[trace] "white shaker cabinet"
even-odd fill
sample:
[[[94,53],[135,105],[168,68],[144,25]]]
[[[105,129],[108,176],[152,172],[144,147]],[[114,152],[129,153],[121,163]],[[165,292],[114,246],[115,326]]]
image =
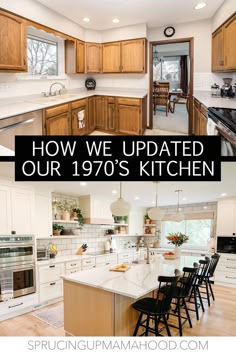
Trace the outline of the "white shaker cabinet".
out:
[[[0,234],[11,234],[12,231],[14,231],[18,234],[33,234],[34,229],[33,226],[34,202],[34,195],[33,191],[29,189],[19,188],[13,188],[8,186],[0,185],[0,209],[1,213],[0,220]]]
[[[63,295],[63,283],[60,275],[64,275],[64,263],[51,263],[53,264],[39,266],[38,268],[39,282],[39,297],[40,303],[58,298],[62,297]]]
[[[233,199],[227,199],[220,201],[218,201],[217,210],[217,236],[226,236],[235,235],[236,233],[236,198],[231,198]]]
[[[87,196],[83,196],[79,197],[79,206],[84,217],[85,221],[85,223],[90,224],[109,224],[113,223],[112,212],[111,214],[110,207],[111,201],[109,201],[100,197],[89,195],[85,195]]]
[[[53,234],[52,233],[52,210],[51,195],[45,194],[40,194],[36,193],[35,198],[35,213],[34,217],[35,233],[36,238],[48,237]]]

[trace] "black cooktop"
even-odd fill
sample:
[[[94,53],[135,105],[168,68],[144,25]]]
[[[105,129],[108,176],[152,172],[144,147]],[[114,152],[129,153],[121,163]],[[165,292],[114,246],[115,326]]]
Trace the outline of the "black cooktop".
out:
[[[207,110],[209,110],[209,114],[211,117],[212,118],[220,121],[224,124],[231,130],[235,133],[236,133],[236,109],[224,108],[211,107]]]

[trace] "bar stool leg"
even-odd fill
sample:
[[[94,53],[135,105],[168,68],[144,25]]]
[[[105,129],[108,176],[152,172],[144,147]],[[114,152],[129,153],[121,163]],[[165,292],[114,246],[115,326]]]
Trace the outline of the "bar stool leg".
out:
[[[169,328],[168,323],[166,319],[165,315],[163,315],[163,318],[166,329],[168,336],[171,336],[171,333]]]
[[[186,314],[189,324],[190,328],[192,328],[192,324],[188,309],[187,308],[186,303],[184,298],[183,297],[183,302]]]
[[[146,324],[145,336],[148,336],[149,328],[150,315],[147,315]]]
[[[140,313],[136,326],[134,331],[133,336],[136,336],[141,322],[143,315],[143,313]]]

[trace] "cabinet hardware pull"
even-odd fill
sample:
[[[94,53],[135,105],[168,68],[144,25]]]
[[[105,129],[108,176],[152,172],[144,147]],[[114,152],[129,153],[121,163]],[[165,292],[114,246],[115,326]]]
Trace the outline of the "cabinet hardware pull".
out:
[[[226,276],[226,278],[232,279],[236,279],[236,277]]]
[[[69,264],[72,266],[76,266],[78,264],[74,263],[76,264]]]
[[[50,265],[49,268],[55,268],[55,265]]]
[[[236,259],[231,259],[227,258],[226,260],[231,261],[236,261]]]
[[[231,269],[236,269],[236,267],[226,266],[226,268]]]
[[[54,282],[49,284],[51,285],[49,286],[56,285],[56,283]]]
[[[15,305],[9,306],[8,307],[8,308],[12,308],[23,305],[23,302],[20,303]]]

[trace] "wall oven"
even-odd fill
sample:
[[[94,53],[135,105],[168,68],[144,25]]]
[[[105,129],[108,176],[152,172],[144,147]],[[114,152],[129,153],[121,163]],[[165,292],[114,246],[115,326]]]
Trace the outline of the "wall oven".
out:
[[[23,236],[23,235],[0,236],[0,301],[4,301],[29,294],[35,293],[36,289],[35,272],[35,249],[34,236],[30,235]]]
[[[225,253],[236,254],[236,235],[234,236],[218,236],[217,239],[217,252],[220,253]]]

